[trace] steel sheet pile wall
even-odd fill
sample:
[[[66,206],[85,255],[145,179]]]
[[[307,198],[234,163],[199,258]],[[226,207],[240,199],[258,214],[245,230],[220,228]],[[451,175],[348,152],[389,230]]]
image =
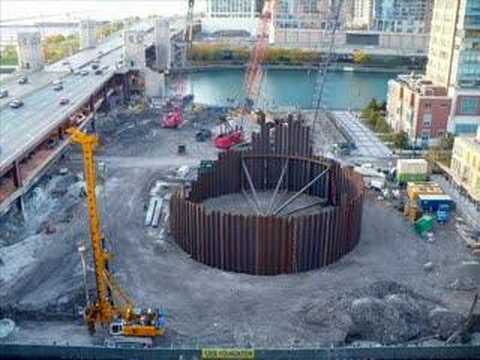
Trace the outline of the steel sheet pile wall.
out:
[[[200,175],[187,196],[179,192],[172,197],[170,204],[170,225],[171,231],[178,244],[196,260],[211,266],[229,271],[266,275],[304,271],[331,264],[353,249],[358,242],[360,235],[363,198],[363,179],[350,168],[341,168],[339,164],[331,160],[313,156],[309,127],[290,119],[286,125],[276,125],[271,131],[266,125],[262,125],[260,134],[253,134],[251,151],[231,151],[220,154],[215,166],[211,172]],[[297,216],[251,215],[238,215],[215,211],[207,211],[201,203],[205,199],[250,189],[243,169],[242,161],[244,161],[257,191],[274,189],[283,169],[287,169],[280,188],[289,191],[297,191],[312,179],[328,169],[324,176],[305,192],[311,195],[326,199],[328,205],[314,215]]]

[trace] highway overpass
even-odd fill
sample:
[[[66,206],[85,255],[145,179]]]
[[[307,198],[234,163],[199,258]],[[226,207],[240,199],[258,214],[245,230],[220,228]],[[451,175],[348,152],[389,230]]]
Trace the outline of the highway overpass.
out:
[[[38,178],[47,166],[54,161],[69,142],[65,135],[65,129],[71,126],[85,126],[94,116],[99,107],[111,96],[115,94],[123,96],[128,88],[128,80],[130,73],[124,68],[118,68],[117,63],[121,58],[123,47],[123,36],[117,33],[94,49],[87,49],[56,63],[47,66],[40,72],[29,74],[30,85],[17,85],[15,77],[3,85],[10,91],[10,96],[0,102],[0,215],[8,209],[10,204],[21,197]],[[153,46],[153,23],[144,22],[133,27],[137,30],[144,30],[147,34],[144,45],[146,50]],[[101,74],[95,75],[89,65],[97,58],[104,70]],[[23,100],[24,106],[16,109],[10,108],[7,103],[14,97]],[[63,91],[54,91],[51,82],[60,79],[63,83]],[[179,36],[180,24],[176,23],[172,30],[172,36]],[[61,97],[69,98],[69,103],[63,106],[59,103]],[[80,73],[85,69],[90,71],[85,76]]]

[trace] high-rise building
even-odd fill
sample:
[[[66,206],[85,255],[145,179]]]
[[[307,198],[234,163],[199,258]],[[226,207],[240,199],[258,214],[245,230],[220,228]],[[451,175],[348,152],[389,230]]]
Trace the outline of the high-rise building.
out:
[[[264,0],[207,0],[207,6],[206,19],[202,22],[202,27],[205,31],[210,32],[230,30],[241,30],[246,31],[253,35],[256,35],[257,19],[263,8],[263,4]]]
[[[429,51],[429,59],[426,75],[420,77],[403,75],[390,82],[387,109],[387,120],[395,130],[407,130],[413,143],[420,138],[423,144],[434,140],[447,131],[457,135],[475,133],[480,125],[480,0],[435,0],[431,30],[431,37]],[[413,124],[422,122],[428,126],[421,128],[415,127],[420,131],[408,132]],[[437,124],[437,131],[429,130],[431,124]],[[415,105],[427,100],[424,107]],[[445,123],[445,132],[439,127]],[[398,124],[404,124],[400,128]]]
[[[432,8],[434,0],[372,0],[371,8],[372,14],[370,29],[375,31],[388,32],[427,33],[430,31],[430,27]],[[358,0],[352,0],[358,2]]]
[[[17,47],[19,62],[18,62],[20,70],[37,70],[42,68],[44,64],[44,59],[41,46],[41,37],[40,32],[21,32],[17,34]]]
[[[332,19],[340,2],[339,0],[278,0],[277,4],[275,20],[275,27],[280,28],[309,29],[325,29],[331,26]],[[350,1],[344,1],[340,13],[339,24],[339,28],[343,28],[349,15]]]
[[[80,21],[79,25],[80,39],[80,49],[92,48],[96,46],[96,29],[97,25],[95,20],[86,19]]]
[[[474,133],[480,124],[480,0],[436,0],[433,16],[431,38],[426,77],[430,79],[435,83],[443,86],[448,89],[448,94],[453,100],[449,124],[449,131],[457,134],[468,133]]]
[[[348,27],[354,29],[369,29],[372,22],[373,10],[374,0],[351,0],[350,5],[350,15],[348,19]]]

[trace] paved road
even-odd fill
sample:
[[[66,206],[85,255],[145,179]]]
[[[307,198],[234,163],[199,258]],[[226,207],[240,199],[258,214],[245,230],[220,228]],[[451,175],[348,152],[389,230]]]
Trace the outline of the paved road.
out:
[[[14,160],[19,153],[32,146],[36,139],[43,136],[54,128],[96,89],[102,86],[104,82],[112,76],[114,70],[112,67],[101,75],[94,75],[91,71],[88,76],[73,75],[69,75],[64,78],[63,82],[64,90],[57,92],[53,91],[52,86],[47,86],[23,98],[24,106],[18,109],[13,109],[6,107],[0,110],[0,146],[1,150],[0,157],[0,168],[9,164]],[[59,98],[63,96],[70,98],[70,104],[63,106],[59,105]],[[118,56],[118,54],[113,53],[108,56],[113,57]]]
[[[47,85],[56,79],[64,76],[68,73],[53,73],[44,71],[35,72],[28,75],[29,83],[21,85],[16,82],[21,76],[23,74],[19,73],[13,74],[6,79],[0,83],[0,87],[8,89],[9,95],[7,98],[0,99],[0,108],[7,106],[10,101],[14,98],[22,98],[35,91]]]
[[[362,157],[374,159],[384,159],[391,158],[393,154],[390,149],[379,140],[377,136],[358,119],[355,113],[344,111],[333,112],[338,124],[348,133],[355,143],[357,149],[351,153],[352,155]]]
[[[120,59],[123,48],[123,36],[116,35],[94,49],[88,49],[68,58],[69,65],[64,65],[64,60],[46,67],[45,71],[38,72],[29,76],[31,83],[23,86],[16,84],[16,79],[10,80],[10,85],[1,84],[12,90],[9,99],[4,99],[3,105],[14,96],[22,99],[25,105],[18,109],[12,109],[7,106],[0,105],[0,168],[10,165],[20,153],[31,148],[36,140],[51,131],[93,93],[96,89],[101,87],[113,74],[116,62]],[[88,76],[73,75],[70,71],[70,67],[77,69],[87,66],[95,58],[100,58],[101,66],[109,65],[108,71],[104,71],[103,75],[94,75],[91,71]],[[54,92],[50,83],[53,79],[62,78],[64,89],[59,92]],[[133,26],[133,29],[149,30],[153,27],[149,20]],[[62,95],[70,99],[69,105],[63,106],[59,105],[59,99]],[[153,37],[150,32],[144,41],[148,45],[152,43]],[[176,29],[181,28],[181,22],[176,21],[172,26]]]

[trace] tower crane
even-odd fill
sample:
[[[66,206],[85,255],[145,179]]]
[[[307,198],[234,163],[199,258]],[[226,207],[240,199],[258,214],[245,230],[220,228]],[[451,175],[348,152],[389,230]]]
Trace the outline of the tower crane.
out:
[[[109,262],[113,255],[105,248],[105,240],[102,234],[96,199],[96,171],[94,154],[98,141],[97,136],[85,133],[75,128],[69,128],[67,131],[72,141],[81,145],[83,155],[87,200],[87,207],[89,222],[89,232],[93,255],[96,285],[96,297],[95,301],[87,303],[84,316],[87,325],[91,333],[95,332],[96,324],[105,327],[109,327],[110,335],[117,335],[143,337],[154,337],[163,335],[165,331],[165,318],[160,310],[145,309],[137,308],[128,296],[116,283],[110,269]]]

